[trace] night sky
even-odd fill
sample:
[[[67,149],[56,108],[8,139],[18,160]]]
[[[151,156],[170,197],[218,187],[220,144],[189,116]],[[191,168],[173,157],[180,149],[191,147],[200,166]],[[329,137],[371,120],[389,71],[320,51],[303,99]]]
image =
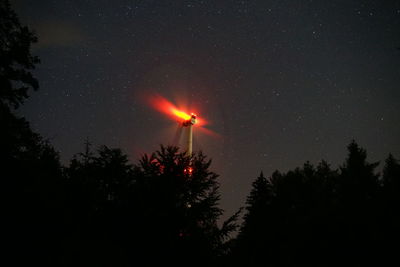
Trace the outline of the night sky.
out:
[[[135,163],[142,153],[154,152],[161,143],[168,144],[173,139],[175,123],[156,111],[144,101],[144,96],[158,93],[177,105],[190,107],[209,122],[208,128],[218,133],[221,137],[209,136],[194,129],[194,150],[201,150],[213,159],[212,170],[221,175],[222,208],[231,213],[244,204],[252,183],[262,170],[268,177],[275,169],[285,171],[301,165],[307,160],[315,164],[324,158],[336,169],[346,158],[346,147],[353,138],[367,150],[370,160],[384,160],[389,152],[400,158],[400,1],[345,0],[341,1],[300,1],[286,0],[266,1],[123,1],[89,0],[85,1],[47,0],[13,0],[12,4],[22,22],[36,31],[40,42],[33,47],[33,54],[40,56],[41,63],[34,72],[40,83],[40,90],[32,94],[20,112],[30,121],[34,129],[50,140],[60,153],[63,164],[67,164],[72,155],[83,150],[86,137],[96,146],[103,145],[122,148]]]

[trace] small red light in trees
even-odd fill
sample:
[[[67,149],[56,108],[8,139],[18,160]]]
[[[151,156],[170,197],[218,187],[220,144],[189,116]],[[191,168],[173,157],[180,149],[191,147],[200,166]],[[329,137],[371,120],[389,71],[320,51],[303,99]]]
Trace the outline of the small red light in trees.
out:
[[[193,169],[190,165],[188,168],[187,166],[184,170],[184,173],[189,176],[191,176],[193,173]]]

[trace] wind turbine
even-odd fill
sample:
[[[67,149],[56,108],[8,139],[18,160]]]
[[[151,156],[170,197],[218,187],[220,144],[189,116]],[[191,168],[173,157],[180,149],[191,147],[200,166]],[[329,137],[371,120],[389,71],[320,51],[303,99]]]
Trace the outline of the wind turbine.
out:
[[[178,127],[175,139],[179,140],[182,134],[183,129],[185,128],[187,129],[185,138],[186,140],[186,153],[188,156],[192,156],[193,146],[193,128],[194,126],[201,131],[209,135],[219,136],[218,134],[204,127],[207,123],[203,118],[199,119],[195,113],[188,113],[178,108],[173,104],[169,101],[163,97],[159,95],[154,95],[149,98],[151,106],[152,106],[157,110],[163,113],[172,119],[178,122]]]

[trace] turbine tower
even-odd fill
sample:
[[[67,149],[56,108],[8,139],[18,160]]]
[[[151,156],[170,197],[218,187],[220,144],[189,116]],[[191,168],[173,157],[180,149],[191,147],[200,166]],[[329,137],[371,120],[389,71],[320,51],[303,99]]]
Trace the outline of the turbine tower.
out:
[[[188,128],[187,135],[187,156],[191,156],[192,155],[193,137],[193,131],[192,127],[196,122],[197,115],[196,115],[192,113],[191,112],[190,119],[185,120],[182,124],[183,127],[187,127]]]

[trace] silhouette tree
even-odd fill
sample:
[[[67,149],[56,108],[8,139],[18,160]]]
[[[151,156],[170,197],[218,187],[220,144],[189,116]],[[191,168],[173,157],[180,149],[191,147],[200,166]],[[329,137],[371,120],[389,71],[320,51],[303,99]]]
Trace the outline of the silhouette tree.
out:
[[[396,264],[400,264],[397,254],[399,248],[398,241],[400,238],[400,228],[399,230],[400,220],[400,165],[397,159],[391,154],[387,157],[383,171],[383,182],[382,199],[380,209],[381,213],[379,215],[381,220],[380,229],[383,231],[380,242],[381,254],[387,263]]]
[[[27,94],[28,87],[38,89],[38,83],[28,70],[34,68],[34,64],[38,62],[38,58],[30,55],[30,45],[37,40],[32,32],[25,26],[21,26],[15,12],[11,9],[9,1],[5,0],[1,0],[0,3],[0,117],[2,125],[2,131],[0,131],[1,152],[0,150],[2,164],[7,167],[14,168],[13,164],[20,159],[28,160],[31,158],[37,158],[40,156],[36,152],[41,150],[41,148],[48,147],[48,144],[44,144],[41,138],[38,134],[32,132],[28,123],[24,118],[19,118],[10,112],[10,106],[14,107],[18,107],[28,95]]]
[[[9,1],[1,0],[0,5],[0,120],[1,124],[0,139],[0,158],[3,195],[7,196],[5,228],[10,237],[7,243],[12,252],[17,254],[8,254],[14,256],[13,261],[15,265],[22,264],[26,260],[30,265],[38,263],[43,265],[54,261],[56,253],[57,233],[61,218],[59,208],[62,201],[60,193],[62,189],[61,168],[58,154],[49,143],[38,134],[33,132],[26,120],[13,114],[11,109],[16,108],[28,97],[28,88],[38,89],[38,82],[30,72],[39,61],[37,57],[32,56],[30,52],[30,45],[36,41],[36,37],[27,27],[21,25],[15,13],[10,6]]]
[[[337,200],[339,211],[338,216],[338,223],[342,232],[340,236],[342,239],[338,240],[343,257],[347,262],[357,264],[366,264],[374,259],[374,252],[376,249],[376,228],[379,224],[377,200],[379,196],[380,188],[378,177],[374,172],[379,163],[369,163],[366,161],[367,155],[366,151],[362,148],[353,140],[348,147],[348,156],[344,164],[340,169],[340,175],[337,184]]]
[[[127,205],[126,200],[130,193],[134,193],[131,186],[133,180],[132,167],[128,162],[127,156],[119,149],[111,149],[102,145],[95,154],[90,150],[91,144],[86,140],[85,147],[85,152],[75,155],[66,169],[66,181],[65,186],[68,192],[65,205],[65,225],[66,235],[64,236],[63,257],[67,265],[77,265],[98,266],[109,265],[120,266],[127,262],[127,250],[124,242],[129,234],[129,226],[122,219],[125,212],[134,212],[133,207]],[[122,211],[123,206],[127,209]]]
[[[1,0],[0,3],[0,89],[0,97],[1,105],[11,106],[17,108],[28,96],[27,92],[29,88],[38,89],[38,82],[29,71],[35,68],[35,64],[39,63],[39,59],[35,56],[32,56],[30,52],[31,45],[37,41],[37,39],[33,32],[27,27],[21,25],[16,14],[11,8],[8,0]]]
[[[391,193],[387,192],[388,193],[393,197],[399,197],[399,195],[397,194],[400,190],[400,165],[397,159],[395,159],[393,155],[389,154],[388,158],[385,160],[385,164],[383,172],[383,184],[385,188],[389,191],[393,191]]]
[[[112,149],[102,146],[96,153],[92,153],[87,143],[85,152],[75,156],[66,172],[70,193],[67,208],[68,229],[67,244],[64,254],[69,256],[69,264],[102,265],[106,264],[121,266],[138,263],[143,260],[149,264],[156,263],[161,259],[166,263],[182,264],[186,262],[209,263],[214,262],[226,251],[225,243],[231,231],[235,230],[237,214],[228,219],[220,228],[216,223],[222,211],[218,206],[219,194],[216,174],[208,170],[211,163],[201,152],[189,158],[175,147],[163,147],[158,151],[150,155],[144,155],[137,165],[131,166],[126,156],[118,149]]]
[[[233,263],[256,265],[260,262],[270,266],[334,266],[351,264],[355,265],[378,264],[385,261],[386,255],[390,249],[382,245],[389,240],[395,241],[388,237],[389,233],[393,235],[397,229],[392,224],[384,230],[389,220],[396,221],[392,214],[396,214],[394,205],[390,208],[387,202],[396,203],[392,199],[382,198],[382,188],[377,175],[374,170],[379,163],[368,163],[366,151],[359,147],[353,140],[348,147],[349,152],[345,162],[341,167],[339,171],[331,169],[324,160],[315,167],[308,162],[301,167],[283,174],[276,171],[270,178],[265,179],[262,174],[256,179],[246,203],[246,212],[240,232],[233,245],[231,257]],[[389,157],[384,172],[384,185],[393,183],[398,175],[398,165],[394,157]],[[396,196],[394,186],[390,186]]]
[[[60,192],[62,188],[62,172],[58,154],[49,143],[40,136],[32,131],[27,121],[23,118],[19,118],[10,112],[9,108],[0,103],[0,119],[2,126],[0,137],[0,155],[3,195],[7,196],[8,228],[11,235],[9,245],[20,255],[14,259],[21,261],[30,258],[30,263],[41,262],[52,262],[56,246],[50,245],[55,242],[57,227],[60,221],[59,207],[62,200]],[[48,251],[47,255],[43,255],[43,251]]]
[[[276,227],[279,237],[276,241],[276,246],[279,248],[278,253],[279,257],[275,263],[291,266],[304,265],[309,266],[313,266],[321,264],[321,258],[327,257],[327,253],[323,248],[327,246],[325,239],[328,234],[329,219],[327,219],[327,215],[329,204],[327,197],[330,193],[329,182],[336,175],[330,169],[328,164],[323,161],[316,168],[307,161],[302,168],[297,168],[279,176],[274,181],[276,196],[274,203],[275,216],[277,219]]]
[[[273,230],[275,228],[274,221],[274,213],[272,207],[272,203],[274,196],[274,192],[270,181],[264,177],[263,172],[261,172],[259,177],[253,182],[251,191],[246,201],[245,213],[243,218],[244,220],[237,238],[236,246],[233,250],[233,253],[237,254],[235,258],[235,262],[238,260],[243,263],[251,264],[255,264],[260,261],[260,257],[264,257],[271,261],[273,260],[275,249],[271,245],[276,238],[275,233]],[[275,172],[274,177],[276,178],[279,174]]]
[[[146,244],[147,248],[151,247],[154,255],[162,255],[173,262],[178,260],[183,261],[210,263],[220,254],[224,240],[234,228],[234,218],[224,223],[222,229],[218,228],[217,221],[223,211],[217,206],[220,196],[218,190],[219,186],[217,180],[218,175],[208,170],[211,163],[201,152],[189,158],[175,147],[162,147],[159,151],[149,156],[144,156],[135,170],[136,185],[141,191],[140,198],[143,204],[140,208],[143,224],[138,227],[146,230],[141,244]],[[236,213],[233,218],[237,217]]]
[[[349,153],[344,164],[340,169],[341,173],[341,179],[343,183],[343,194],[352,199],[355,200],[359,198],[358,200],[371,198],[373,194],[377,192],[377,187],[379,186],[378,179],[378,175],[375,174],[374,171],[379,164],[379,162],[371,163],[366,162],[367,154],[365,149],[359,147],[357,143],[354,140],[349,144],[348,149]]]

